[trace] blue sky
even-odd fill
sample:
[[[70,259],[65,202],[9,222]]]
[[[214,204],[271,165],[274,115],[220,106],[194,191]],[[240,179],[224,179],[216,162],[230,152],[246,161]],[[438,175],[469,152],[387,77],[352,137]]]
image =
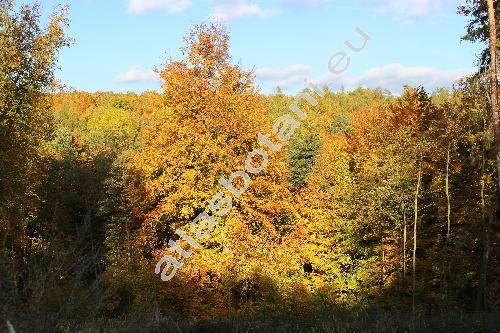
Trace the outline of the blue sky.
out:
[[[210,19],[223,20],[231,32],[231,51],[234,61],[240,61],[245,69],[256,68],[257,84],[265,94],[272,91],[278,85],[288,92],[295,92],[303,87],[305,78],[320,84],[331,83],[334,90],[343,86],[348,89],[358,86],[381,87],[398,93],[404,84],[423,85],[430,89],[440,86],[448,86],[458,77],[473,70],[475,55],[481,46],[459,42],[467,20],[456,14],[456,8],[462,0],[270,0],[106,0],[43,0],[43,6],[48,12],[56,2],[69,3],[71,24],[69,34],[77,42],[61,53],[58,76],[61,82],[74,89],[89,91],[128,91],[141,92],[147,89],[159,89],[160,83],[151,69],[161,66],[169,56],[179,59],[182,36],[195,24]],[[352,56],[351,68],[340,78],[327,75],[329,58],[338,51],[347,50],[344,40],[361,41],[355,30],[359,26],[372,38],[366,49]]]

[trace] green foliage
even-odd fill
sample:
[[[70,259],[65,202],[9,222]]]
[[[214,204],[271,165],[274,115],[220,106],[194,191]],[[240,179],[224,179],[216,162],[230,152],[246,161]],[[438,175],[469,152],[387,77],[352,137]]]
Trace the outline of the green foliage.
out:
[[[334,134],[339,133],[344,133],[348,132],[351,126],[351,120],[348,114],[339,114],[337,115],[336,115],[332,123],[331,127],[330,132]]]
[[[101,107],[93,110],[83,124],[85,127],[85,140],[91,144],[95,150],[103,150],[108,149],[115,153],[136,147],[136,140],[138,136],[140,125],[136,116],[130,110],[114,107],[109,108]]]
[[[288,152],[287,161],[291,173],[290,180],[291,184],[295,187],[300,187],[306,185],[308,176],[315,162],[316,155],[318,154],[321,145],[320,136],[316,133],[304,133],[296,136],[291,144]]]
[[[480,73],[484,73],[490,68],[491,58],[489,51],[489,42],[490,38],[489,31],[488,12],[487,1],[479,0],[466,0],[464,5],[459,6],[458,11],[461,14],[465,16],[469,19],[466,28],[466,33],[461,39],[472,42],[479,42],[487,45],[485,47],[478,56],[478,65]],[[494,5],[496,17],[496,21],[498,22],[500,18],[500,1],[494,0]],[[497,23],[497,36],[500,36],[500,27]],[[497,52],[500,51],[500,44],[497,40]]]

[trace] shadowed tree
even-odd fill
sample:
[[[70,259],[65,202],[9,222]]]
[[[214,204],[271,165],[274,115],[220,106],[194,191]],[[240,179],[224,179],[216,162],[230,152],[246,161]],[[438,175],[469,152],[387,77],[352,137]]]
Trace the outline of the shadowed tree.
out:
[[[0,264],[6,265],[0,269],[0,294],[4,289],[15,294],[21,287],[23,273],[27,259],[30,244],[28,236],[27,226],[36,214],[37,195],[36,190],[41,181],[40,160],[42,143],[52,127],[49,114],[50,100],[49,94],[56,85],[54,74],[58,53],[62,47],[69,45],[70,41],[64,33],[68,23],[65,7],[58,7],[53,13],[45,26],[41,25],[42,17],[39,3],[21,6],[17,11],[12,0],[0,0],[0,245]],[[10,300],[1,294],[2,306]]]

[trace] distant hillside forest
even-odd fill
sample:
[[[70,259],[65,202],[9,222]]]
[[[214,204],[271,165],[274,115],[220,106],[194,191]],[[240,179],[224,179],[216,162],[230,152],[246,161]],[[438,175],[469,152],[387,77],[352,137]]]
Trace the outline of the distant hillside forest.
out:
[[[20,332],[212,332],[233,332],[227,327],[240,327],[239,332],[281,332],[268,321],[291,325],[286,331],[308,332],[312,325],[324,325],[309,332],[388,332],[393,331],[491,332],[499,330],[500,274],[497,151],[495,141],[498,107],[492,105],[489,47],[480,57],[478,73],[462,79],[453,88],[427,91],[420,87],[406,87],[399,96],[382,89],[359,88],[352,91],[332,91],[323,86],[314,95],[317,106],[304,99],[298,103],[306,118],[300,121],[288,108],[297,99],[278,90],[267,96],[255,89],[254,75],[233,62],[229,53],[230,36],[220,24],[198,24],[185,37],[184,59],[167,61],[161,68],[162,92],[126,93],[66,91],[54,79],[58,51],[72,43],[65,33],[68,23],[64,7],[54,13],[47,26],[41,26],[38,6],[26,6],[16,11],[9,0],[0,1],[0,327],[8,320]],[[244,168],[248,153],[257,147],[267,149],[269,165],[257,175],[251,175],[251,183],[244,195],[232,197],[232,210],[224,217],[215,216],[210,234],[200,238],[190,225],[194,218],[206,210],[211,198],[223,189],[218,180]],[[180,252],[169,250],[169,239],[177,240],[181,228],[201,245],[195,249],[187,240],[179,243],[185,251],[191,250],[171,280],[165,283],[154,270],[159,259],[169,254],[181,261]],[[471,19],[465,39],[488,41],[487,9],[484,1],[467,1],[461,11]],[[290,140],[278,139],[275,121],[287,113],[298,121],[289,127]],[[268,139],[283,149],[259,144],[258,134],[271,134]]]

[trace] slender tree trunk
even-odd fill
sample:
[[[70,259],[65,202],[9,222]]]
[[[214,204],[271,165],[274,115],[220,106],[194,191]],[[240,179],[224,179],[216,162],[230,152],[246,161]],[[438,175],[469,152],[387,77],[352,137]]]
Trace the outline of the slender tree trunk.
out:
[[[482,250],[479,271],[479,282],[477,298],[477,304],[476,306],[478,310],[485,310],[488,308],[487,291],[487,265],[489,254],[489,227],[490,227],[494,212],[491,212],[488,221],[486,218],[485,186],[485,156],[484,145],[482,152],[481,179],[481,240]]]
[[[496,23],[494,4],[494,0],[487,0],[488,4],[489,28],[490,35],[491,73],[491,93],[492,115],[492,120],[494,129],[496,150],[497,174],[497,193],[500,193],[500,125],[498,111],[498,94],[497,61],[496,51],[497,46]],[[483,214],[481,228],[481,235],[482,251],[479,272],[479,285],[477,305],[479,309],[484,310],[488,309],[487,294],[487,269],[489,253],[489,232],[490,226],[494,221],[494,215],[496,212],[496,200],[494,197],[493,209],[490,209],[489,218],[487,219],[484,212],[485,208],[484,197],[484,152],[483,155],[483,167],[482,198]]]
[[[447,242],[449,242],[451,234],[451,206],[450,201],[449,180],[449,171],[450,157],[450,153],[451,143],[449,143],[448,146],[447,152],[446,169],[445,188],[447,200],[447,234],[446,239],[447,237]]]
[[[494,129],[496,149],[497,175],[497,185],[500,192],[500,125],[498,111],[498,95],[497,62],[496,50],[497,46],[496,23],[494,4],[494,0],[487,0],[488,2],[489,27],[490,37],[490,45],[491,63],[490,67],[491,75],[491,93],[492,115]]]
[[[385,281],[385,276],[386,272],[385,267],[386,266],[385,259],[385,248],[384,239],[382,235],[382,285],[384,285]]]
[[[482,222],[481,242],[483,247],[481,257],[479,275],[479,286],[477,304],[478,310],[488,310],[487,287],[487,268],[490,250],[489,247],[490,238],[489,235],[489,231],[490,225],[493,223],[494,215],[493,209],[490,213],[488,218],[484,218]]]
[[[407,230],[406,215],[404,209],[403,212],[403,282],[406,276],[406,252],[407,234]]]
[[[451,202],[449,186],[449,172],[450,160],[451,140],[448,144],[446,158],[446,163],[445,186],[445,190],[447,202],[447,225],[446,242],[444,245],[444,265],[443,269],[441,285],[442,295],[443,299],[447,299],[448,284],[447,281],[450,269],[450,263],[449,250],[448,248],[450,240],[451,234]]]
[[[412,287],[412,311],[415,315],[416,305],[416,293],[415,295],[416,289],[416,261],[417,239],[417,232],[418,210],[418,199],[420,188],[421,183],[422,171],[420,170],[418,174],[418,178],[416,190],[415,194],[414,209],[414,218],[413,241],[413,259],[412,266],[413,264]]]

